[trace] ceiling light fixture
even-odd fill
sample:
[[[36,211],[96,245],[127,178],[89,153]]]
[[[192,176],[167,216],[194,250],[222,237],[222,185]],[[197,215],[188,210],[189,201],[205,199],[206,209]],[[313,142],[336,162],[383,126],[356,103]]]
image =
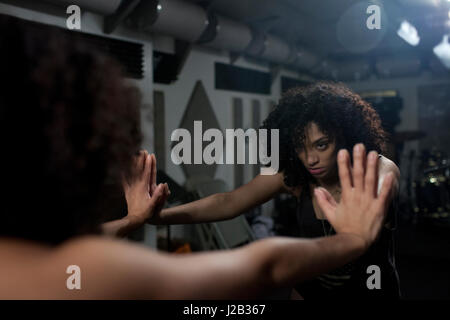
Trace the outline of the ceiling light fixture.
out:
[[[435,46],[433,50],[434,53],[447,68],[450,69],[450,45],[448,39],[448,35],[444,35],[442,42]]]
[[[420,42],[420,38],[416,29],[413,25],[408,22],[408,21],[404,20],[401,24],[399,30],[398,28],[397,34],[408,43],[413,46],[417,46]]]

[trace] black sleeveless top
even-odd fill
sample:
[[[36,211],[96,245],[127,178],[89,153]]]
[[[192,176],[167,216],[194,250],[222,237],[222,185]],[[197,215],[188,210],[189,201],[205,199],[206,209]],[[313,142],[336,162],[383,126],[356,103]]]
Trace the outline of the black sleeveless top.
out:
[[[377,241],[367,250],[365,254],[356,260],[344,266],[321,275],[311,281],[305,282],[294,288],[306,299],[323,298],[343,299],[348,298],[367,298],[398,299],[400,296],[398,277],[395,265],[394,244],[394,232],[396,225],[396,199],[391,204],[387,216],[387,221],[381,232]],[[296,216],[299,226],[300,237],[309,238],[321,237],[335,233],[328,221],[317,219],[315,214],[311,196],[309,192],[303,192],[298,200]],[[380,267],[381,281],[381,289],[369,289],[366,282],[373,273],[373,270],[368,273],[367,268],[372,265]]]

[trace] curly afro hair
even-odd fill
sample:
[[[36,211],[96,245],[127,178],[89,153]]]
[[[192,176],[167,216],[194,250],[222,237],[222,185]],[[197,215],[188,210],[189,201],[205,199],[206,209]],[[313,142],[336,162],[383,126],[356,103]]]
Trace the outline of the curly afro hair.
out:
[[[367,150],[375,150],[382,154],[385,150],[385,141],[387,136],[381,125],[380,118],[374,109],[358,95],[353,92],[342,83],[325,82],[321,81],[305,87],[299,87],[293,88],[284,93],[278,104],[263,123],[262,128],[269,129],[279,129],[279,153],[280,159],[279,170],[283,172],[285,184],[290,187],[301,187],[306,189],[313,178],[299,159],[297,151],[302,149],[305,137],[305,130],[310,123],[315,122],[320,130],[336,143],[336,150],[343,149],[351,150],[356,143],[363,143]]]
[[[128,175],[133,156],[139,149],[141,142],[139,122],[139,106],[129,87],[125,86],[121,68],[111,59],[80,46],[75,33],[73,37],[63,34],[55,28],[28,22],[0,14],[0,118],[1,144],[3,151],[0,161],[4,188],[1,195],[2,203],[0,236],[18,237],[50,244],[57,244],[76,235],[98,233],[100,224],[104,218],[97,205],[103,188],[109,181],[120,181],[122,174]]]

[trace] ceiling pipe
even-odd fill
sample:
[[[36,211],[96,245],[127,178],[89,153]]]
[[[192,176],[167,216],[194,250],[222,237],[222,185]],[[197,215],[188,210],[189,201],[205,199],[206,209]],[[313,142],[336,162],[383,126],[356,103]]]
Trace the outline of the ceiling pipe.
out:
[[[217,16],[216,36],[213,40],[205,44],[206,46],[221,50],[225,50],[235,52],[243,52],[250,44],[252,40],[252,32],[250,28],[244,24],[237,22],[227,18],[221,16]]]
[[[218,49],[244,54],[276,64],[290,65],[300,69],[309,70],[321,60],[311,52],[304,49],[293,47],[280,38],[255,30],[244,24],[213,13],[209,13],[203,8],[193,3],[179,0],[146,0],[141,2],[130,15],[127,20],[127,25],[144,32],[157,32],[172,36],[177,39]]]
[[[317,66],[321,60],[317,55],[306,49],[297,47],[293,50],[294,56],[295,54],[293,64],[299,68],[302,69],[306,70],[310,70]]]
[[[302,47],[290,46],[280,38],[255,30],[244,24],[216,14],[192,2],[177,0],[142,0],[126,20],[127,25],[140,31],[167,35],[179,40],[202,45],[213,48],[247,55],[265,60],[272,63],[293,66],[298,69],[308,71],[317,76],[348,81],[365,79],[370,74],[370,64],[365,60],[337,63],[328,59],[324,60],[314,53]],[[405,76],[417,74],[421,70],[422,64],[418,57],[399,58],[381,57],[375,61],[375,70],[380,77]],[[63,6],[73,4],[102,15],[110,15],[118,9],[123,0],[46,0],[44,1]],[[415,0],[415,5],[435,5],[435,0]],[[399,0],[405,2],[410,0]]]
[[[130,15],[127,20],[128,25],[136,28],[140,31],[147,32],[157,32],[172,36],[177,39],[192,43],[198,42],[210,23],[206,10],[199,6],[179,0],[146,0],[140,2],[135,9]]]
[[[103,15],[110,15],[114,13],[119,7],[122,1],[123,0],[110,0],[106,1],[102,0],[45,0],[48,2],[58,5],[62,6],[77,5],[84,10],[90,11],[96,13]]]
[[[260,58],[276,63],[283,64],[288,64],[292,53],[291,52],[292,48],[285,42],[279,38],[269,35],[267,35],[265,43],[265,49]]]

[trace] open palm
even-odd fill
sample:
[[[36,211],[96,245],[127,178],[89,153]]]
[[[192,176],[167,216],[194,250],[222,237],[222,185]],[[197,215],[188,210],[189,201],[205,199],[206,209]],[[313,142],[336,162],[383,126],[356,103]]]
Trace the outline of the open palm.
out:
[[[141,223],[145,222],[152,217],[155,213],[159,213],[163,207],[170,192],[167,184],[162,184],[156,185],[156,159],[154,155],[149,155],[147,151],[142,151],[135,159],[133,163],[132,173],[130,179],[123,179],[123,186],[128,209],[128,216]]]

